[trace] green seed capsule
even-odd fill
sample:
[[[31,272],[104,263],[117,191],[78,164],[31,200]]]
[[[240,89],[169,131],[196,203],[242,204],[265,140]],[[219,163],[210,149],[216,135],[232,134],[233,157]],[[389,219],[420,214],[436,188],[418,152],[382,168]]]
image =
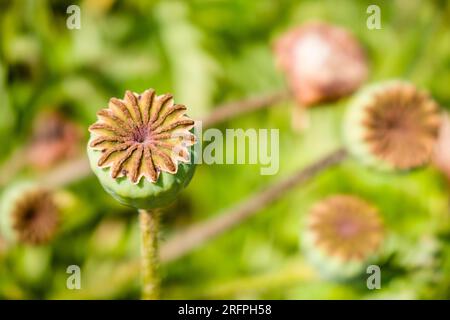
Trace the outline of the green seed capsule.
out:
[[[312,208],[309,214],[306,228],[302,238],[302,245],[308,258],[319,270],[324,276],[337,279],[344,279],[358,275],[373,257],[377,251],[383,239],[383,226],[377,210],[369,204],[357,197],[345,195],[336,195],[321,201]]]
[[[417,89],[414,85],[399,81],[391,81],[374,85],[364,88],[353,100],[349,106],[344,124],[344,135],[347,148],[357,159],[370,166],[384,170],[408,170],[422,166],[429,162],[437,139],[440,122],[440,116],[437,104],[425,93]]]
[[[123,100],[112,98],[107,109],[103,109],[98,112],[98,121],[90,126],[91,138],[88,144],[88,154],[91,166],[105,190],[121,203],[127,205],[142,209],[151,209],[167,205],[174,200],[177,195],[190,181],[193,175],[195,167],[193,159],[195,158],[193,146],[196,140],[191,131],[194,125],[194,121],[186,116],[186,109],[184,105],[174,104],[172,96],[167,94],[158,96],[150,89],[140,95],[127,91]]]
[[[13,243],[18,242],[31,245],[47,244],[55,235],[59,226],[59,209],[54,200],[53,193],[31,182],[22,182],[8,188],[2,195],[0,207],[0,229],[2,234],[8,241]]]

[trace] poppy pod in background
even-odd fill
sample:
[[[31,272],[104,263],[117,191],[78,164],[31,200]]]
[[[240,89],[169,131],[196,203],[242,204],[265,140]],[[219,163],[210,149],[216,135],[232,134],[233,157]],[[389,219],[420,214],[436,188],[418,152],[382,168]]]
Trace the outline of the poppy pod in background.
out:
[[[353,99],[349,105],[344,123],[344,135],[347,148],[358,160],[373,167],[384,170],[410,170],[428,164],[431,158],[437,140],[440,123],[440,112],[437,104],[428,94],[420,90],[412,84],[401,81],[390,81],[369,86],[360,91]]]
[[[379,214],[375,207],[358,197],[347,195],[335,195],[321,201],[313,206],[308,215],[306,227],[303,233],[302,244],[306,255],[310,262],[315,265],[323,276],[338,279],[346,279],[360,274],[368,264],[375,257],[384,237],[383,225]]]
[[[27,157],[30,164],[35,167],[45,169],[60,161],[68,158],[72,156],[77,152],[81,138],[81,133],[79,129],[74,123],[67,119],[61,114],[57,112],[44,112],[38,119],[34,125],[33,134],[27,150]]]
[[[299,106],[313,106],[328,101],[332,101],[349,95],[360,87],[367,77],[368,73],[368,66],[366,57],[363,49],[356,38],[343,28],[320,22],[309,22],[293,29],[280,36],[276,42],[274,48],[277,64],[284,73],[289,86]]]
[[[156,95],[154,90],[150,89],[140,94],[126,91],[124,99],[111,98],[108,108],[98,111],[98,121],[89,127],[91,138],[88,144],[88,154],[92,169],[99,179],[105,190],[121,203],[141,209],[159,208],[172,202],[180,191],[188,184],[193,175],[195,167],[193,159],[194,153],[195,136],[191,132],[195,122],[186,115],[186,106],[179,104],[174,104],[173,98],[171,94]]]
[[[31,182],[21,182],[5,190],[1,198],[0,209],[0,229],[2,234],[8,242],[15,243],[20,243],[30,245],[42,245],[51,241],[58,231],[60,223],[60,213],[52,192]]]

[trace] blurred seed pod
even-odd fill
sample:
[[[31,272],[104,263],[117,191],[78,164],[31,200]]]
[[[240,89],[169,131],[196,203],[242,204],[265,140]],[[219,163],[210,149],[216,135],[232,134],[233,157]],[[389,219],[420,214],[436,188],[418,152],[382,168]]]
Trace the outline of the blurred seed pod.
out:
[[[282,35],[276,42],[274,48],[277,65],[285,74],[289,86],[299,105],[304,106],[313,106],[323,102],[335,100],[348,95],[357,90],[367,77],[368,73],[368,65],[365,52],[356,38],[343,28],[320,22],[309,22],[293,29]]]
[[[60,217],[59,216],[59,209],[54,200],[52,192],[31,182],[21,182],[4,191],[1,199],[0,208],[0,231],[7,241],[14,243],[21,243],[29,245],[40,245],[48,243],[56,234],[58,230]]]
[[[418,89],[410,83],[399,81],[389,81],[380,84],[372,85],[362,90],[349,105],[344,125],[344,135],[348,150],[358,159],[368,165],[384,170],[408,170],[428,164],[431,158],[437,140],[440,123],[440,113],[438,105],[428,94]]]
[[[123,204],[142,209],[156,208],[167,205],[173,201],[181,190],[190,182],[195,170],[194,153],[195,135],[191,132],[195,122],[186,115],[187,110],[186,106],[174,103],[172,95],[166,94],[158,96],[152,88],[140,94],[126,91],[124,99],[111,98],[107,108],[101,110],[97,113],[98,121],[89,127],[91,137],[87,149],[91,167],[106,191]]]
[[[302,244],[308,259],[319,268],[320,273],[326,277],[337,279],[346,279],[360,274],[377,252],[384,238],[383,226],[379,213],[372,205],[357,197],[348,195],[336,195],[325,199],[313,206],[309,213],[305,232],[303,233]]]
[[[433,157],[433,163],[441,172],[445,174],[450,182],[450,117],[448,113],[443,113],[445,114],[441,117],[442,119],[441,124],[439,132],[439,136],[434,150]]]
[[[55,112],[46,112],[39,117],[35,123],[31,140],[27,150],[27,154],[28,162],[34,167],[42,169],[48,168],[59,161],[69,158],[79,151],[81,137],[81,133],[78,127],[72,122],[65,118],[62,114]]]

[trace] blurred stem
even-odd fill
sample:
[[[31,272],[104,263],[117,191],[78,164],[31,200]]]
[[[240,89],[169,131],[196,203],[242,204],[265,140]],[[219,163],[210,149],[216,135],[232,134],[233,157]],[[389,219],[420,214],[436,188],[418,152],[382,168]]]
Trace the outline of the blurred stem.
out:
[[[83,155],[78,157],[62,163],[60,164],[41,176],[40,179],[45,186],[52,188],[59,188],[89,176],[92,172],[90,168],[89,162],[86,155]]]
[[[202,121],[204,127],[211,127],[225,121],[236,117],[246,113],[269,107],[278,103],[286,100],[290,97],[290,93],[286,90],[282,90],[269,94],[252,97],[228,103],[223,104],[215,107],[211,113],[204,119]]]
[[[197,247],[205,243],[227,231],[251,217],[269,205],[285,195],[289,191],[295,187],[310,180],[323,171],[343,161],[347,156],[347,151],[344,149],[338,149],[325,156],[314,163],[291,174],[286,178],[258,192],[215,217],[209,219],[209,220],[195,224],[185,230],[180,232],[162,246],[161,251],[161,261],[165,262],[173,260],[191,251]]]
[[[158,273],[159,262],[158,259],[158,243],[159,221],[159,214],[158,210],[147,210],[139,209],[139,215],[141,234],[141,262],[142,284],[142,299],[147,300],[154,300],[159,299],[160,295],[159,289],[160,281]]]

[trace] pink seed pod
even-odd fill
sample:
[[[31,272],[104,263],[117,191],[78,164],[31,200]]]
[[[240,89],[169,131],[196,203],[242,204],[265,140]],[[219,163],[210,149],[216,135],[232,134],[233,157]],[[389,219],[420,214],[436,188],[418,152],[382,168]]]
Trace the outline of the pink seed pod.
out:
[[[69,158],[76,154],[79,149],[79,143],[81,139],[81,133],[76,124],[69,120],[61,114],[57,112],[46,112],[39,117],[34,125],[32,138],[27,151],[27,157],[30,164],[34,167],[40,169],[46,169],[58,162]]]
[[[303,106],[313,106],[322,102],[331,101],[347,96],[359,88],[368,76],[368,65],[365,53],[357,39],[343,28],[320,22],[310,22],[293,29],[282,35],[276,42],[274,48],[277,65],[285,73],[288,84],[297,102]]]

